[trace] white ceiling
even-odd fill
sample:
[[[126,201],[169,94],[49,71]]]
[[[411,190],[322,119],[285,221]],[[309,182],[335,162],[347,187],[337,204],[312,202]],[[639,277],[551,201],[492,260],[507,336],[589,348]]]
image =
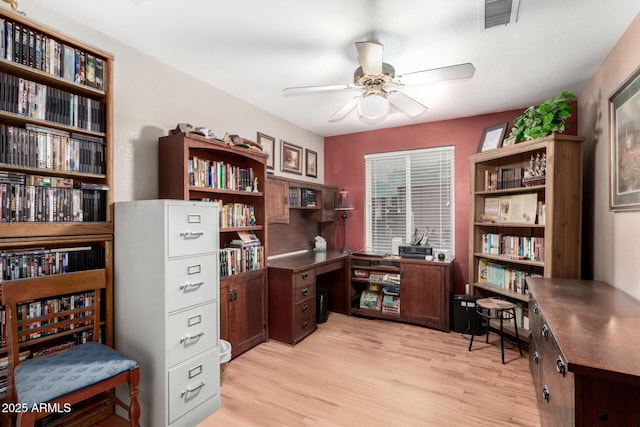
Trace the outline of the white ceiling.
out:
[[[21,8],[28,13],[30,8],[46,7],[105,33],[203,81],[321,136],[327,136],[469,116],[524,107],[541,101],[566,89],[578,94],[636,15],[640,12],[640,0],[521,0],[517,23],[481,30],[478,0],[159,0],[20,0]],[[359,66],[353,42],[371,40],[384,44],[384,61],[393,65],[398,74],[468,62],[477,69],[473,78],[437,84],[407,85],[401,91],[427,106],[430,110],[413,120],[398,112],[391,114],[381,123],[374,126],[361,122],[354,111],[341,122],[329,123],[328,118],[355,94],[349,90],[300,96],[281,96],[284,87],[352,83],[353,72]]]

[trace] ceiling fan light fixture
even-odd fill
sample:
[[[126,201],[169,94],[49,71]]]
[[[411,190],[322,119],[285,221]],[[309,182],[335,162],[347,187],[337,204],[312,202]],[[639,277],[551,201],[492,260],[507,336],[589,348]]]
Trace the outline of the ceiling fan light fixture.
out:
[[[375,120],[383,118],[388,114],[390,107],[389,101],[383,95],[376,93],[366,94],[359,98],[358,103],[358,113],[361,118],[368,120]]]

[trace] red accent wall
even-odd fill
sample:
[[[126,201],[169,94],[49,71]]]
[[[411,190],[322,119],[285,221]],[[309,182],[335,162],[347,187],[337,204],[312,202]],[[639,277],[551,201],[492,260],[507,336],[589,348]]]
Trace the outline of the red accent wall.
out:
[[[364,248],[364,228],[365,172],[364,155],[368,154],[451,145],[455,146],[455,246],[456,250],[454,268],[455,276],[454,293],[464,293],[464,284],[468,282],[469,214],[470,191],[469,184],[469,163],[468,156],[477,152],[480,139],[484,129],[505,121],[510,121],[507,136],[514,120],[524,109],[514,110],[464,118],[329,137],[324,139],[324,169],[325,183],[349,190],[349,198],[354,207],[347,219],[347,247],[354,251]],[[574,104],[574,112],[567,122],[566,134],[575,134],[577,127],[577,108]],[[342,220],[338,217],[336,242],[340,249],[343,245],[343,231]]]

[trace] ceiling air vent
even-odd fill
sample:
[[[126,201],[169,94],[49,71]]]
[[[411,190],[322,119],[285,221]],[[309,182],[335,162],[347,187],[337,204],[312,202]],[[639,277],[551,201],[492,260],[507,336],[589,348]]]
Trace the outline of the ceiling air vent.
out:
[[[486,29],[497,26],[505,25],[516,22],[517,18],[520,0],[479,0],[480,18],[480,29]]]

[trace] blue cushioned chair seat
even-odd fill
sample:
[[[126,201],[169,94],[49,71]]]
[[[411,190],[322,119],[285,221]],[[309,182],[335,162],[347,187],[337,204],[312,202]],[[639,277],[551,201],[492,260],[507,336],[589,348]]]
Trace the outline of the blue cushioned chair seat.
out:
[[[102,344],[92,342],[76,346],[64,351],[47,356],[26,361],[20,364],[15,372],[15,379],[19,403],[25,403],[30,407],[34,404],[49,402],[59,397],[112,377],[137,366],[137,362]]]

